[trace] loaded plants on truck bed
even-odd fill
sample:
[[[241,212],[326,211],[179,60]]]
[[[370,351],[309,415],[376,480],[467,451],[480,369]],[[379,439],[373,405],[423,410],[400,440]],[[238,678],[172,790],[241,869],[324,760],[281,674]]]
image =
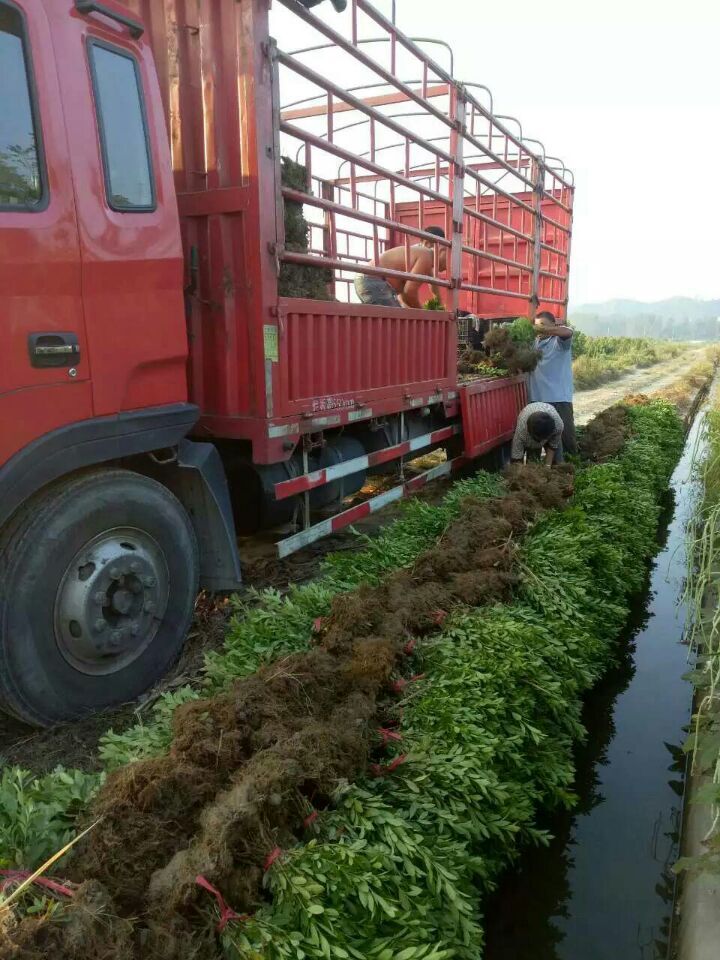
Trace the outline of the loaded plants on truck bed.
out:
[[[328,290],[333,278],[332,270],[327,268],[283,262],[280,267],[278,282],[279,296],[327,301],[333,299],[329,294]],[[296,201],[284,198],[284,209],[285,246],[290,251],[307,254],[310,247],[310,225],[304,216],[303,205]],[[281,161],[281,181],[283,186],[304,193],[309,193],[307,170],[305,166],[284,156]]]
[[[538,512],[562,504],[570,490],[565,472],[510,472],[501,498],[455,498],[452,509],[418,508],[400,534],[401,545],[338,559],[323,582],[253,610],[254,630],[238,622],[225,651],[209,663],[211,683],[228,691],[176,710],[169,753],[116,771],[101,792],[93,812],[106,818],[66,868],[75,880],[101,881],[107,909],[137,919],[154,956],[216,956],[213,927],[200,919],[215,890],[219,901],[253,917],[235,920],[224,906],[220,918],[224,946],[231,955],[246,957],[478,957],[483,932],[475,904],[522,841],[543,839],[533,824],[537,807],[572,802],[571,742],[580,735],[580,697],[612,659],[612,640],[625,618],[627,597],[642,577],[644,560],[653,552],[658,503],[681,443],[681,424],[669,404],[630,407],[631,435],[616,459],[581,471],[570,508]],[[127,925],[99,924],[91,910],[85,947],[117,957],[116,941]],[[36,950],[47,928],[25,922],[10,932],[11,941]],[[244,682],[226,684],[265,658],[267,645],[281,657]],[[332,594],[365,580],[368,585],[332,600]],[[286,654],[308,648],[316,616],[315,642],[308,654]],[[73,956],[57,937],[55,956]],[[261,882],[272,902],[262,906]]]
[[[482,349],[467,348],[461,352],[458,361],[458,374],[487,377],[513,375],[534,370],[538,362],[539,354],[534,345],[534,329],[528,318],[520,317],[511,323],[490,329],[483,338]]]

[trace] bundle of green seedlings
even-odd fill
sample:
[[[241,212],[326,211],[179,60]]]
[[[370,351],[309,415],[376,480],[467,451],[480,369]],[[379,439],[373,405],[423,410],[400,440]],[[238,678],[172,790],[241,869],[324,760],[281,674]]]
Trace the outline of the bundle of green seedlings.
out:
[[[440,297],[434,294],[424,302],[423,309],[433,311],[442,311],[446,309]]]
[[[690,676],[696,691],[692,728],[684,749],[692,756],[692,773],[705,781],[692,797],[692,802],[711,805],[712,826],[705,839],[705,849],[699,856],[682,858],[675,866],[676,871],[691,870],[720,874],[720,405],[706,415],[707,440],[706,455],[699,468],[700,479],[704,492],[702,504],[693,526],[686,591],[690,622],[689,639],[696,656],[695,668]]]
[[[177,707],[172,751],[181,773],[207,751],[221,770],[233,750],[243,749],[225,711],[249,702],[247,685],[240,701],[233,681],[274,660],[260,675],[269,689],[292,683],[302,664],[291,657],[311,644],[313,621],[332,613],[316,661],[319,666],[351,625],[388,633],[381,619],[370,622],[368,595],[333,604],[333,597],[362,583],[378,586],[388,610],[412,589],[413,578],[390,572],[411,566],[426,587],[405,610],[423,639],[406,673],[426,675],[407,685],[398,677],[396,697],[383,706],[378,700],[397,661],[365,635],[363,654],[353,653],[354,672],[363,676],[362,697],[373,691],[373,704],[357,703],[337,732],[358,755],[353,761],[342,751],[333,759],[333,778],[278,799],[284,820],[308,824],[307,842],[271,858],[264,879],[272,903],[224,927],[224,945],[230,956],[280,958],[329,957],[477,958],[483,929],[475,904],[522,841],[544,839],[533,824],[537,807],[571,802],[572,741],[580,735],[580,697],[612,659],[612,640],[625,618],[627,595],[641,582],[644,560],[652,553],[659,501],[681,443],[682,427],[668,404],[630,408],[631,436],[617,459],[582,472],[571,509],[546,513],[516,551],[498,543],[477,558],[480,578],[444,570],[446,550],[421,551],[461,515],[454,535],[462,537],[471,515],[481,530],[486,521],[477,499],[500,490],[498,478],[482,475],[457,486],[441,508],[415,503],[403,518],[360,553],[333,559],[323,579],[283,598],[271,593],[234,623],[224,652],[209,659],[206,692],[232,691],[229,697]],[[179,855],[154,875],[148,892],[173,909],[183,898],[196,911],[199,903],[187,879],[207,866],[211,881],[227,880],[222,892],[242,910],[263,872],[256,866],[238,872],[248,853],[213,847],[214,838],[255,808],[249,797],[217,798],[201,815],[210,846],[173,844],[172,831],[182,819],[182,781],[157,779],[167,761],[120,770],[105,801],[111,829],[122,829],[122,803],[138,833],[165,788],[162,844]],[[168,699],[159,709],[155,725],[106,740],[107,759],[114,763],[156,755],[169,748],[173,705]],[[115,860],[109,875],[102,842],[81,855],[102,879],[137,912],[137,864]],[[402,725],[377,737],[388,744],[372,778],[362,776],[367,745],[357,736],[380,706]],[[128,926],[114,924],[108,956],[132,956]],[[442,581],[446,618],[441,629],[428,630],[437,600],[434,580]],[[288,762],[313,764],[312,737],[303,748],[286,756]],[[232,734],[226,742],[209,735],[218,724]],[[278,836],[260,832],[256,842],[269,848]],[[324,811],[317,820],[307,805],[311,796]],[[232,800],[235,820],[225,823],[227,800]],[[185,690],[181,698],[194,702],[200,694]],[[248,890],[239,885],[238,874],[250,877]],[[278,779],[278,770],[255,771]],[[353,614],[341,621],[345,602]],[[517,476],[507,483],[517,493]],[[472,494],[474,515],[465,505]],[[311,675],[302,684],[314,689]]]
[[[682,445],[682,425],[668,404],[653,403],[628,409],[632,435],[616,460],[582,470],[571,509],[544,515],[520,547],[521,580],[512,602],[486,609],[456,608],[439,634],[419,646],[415,668],[424,678],[408,687],[402,705],[401,742],[391,745],[387,769],[405,757],[390,775],[338,786],[334,809],[321,817],[313,836],[274,865],[265,879],[273,901],[247,922],[228,925],[224,937],[228,956],[271,960],[330,957],[419,960],[459,958],[477,960],[483,948],[482,919],[477,906],[523,843],[547,839],[534,825],[537,809],[572,803],[572,743],[584,735],[580,720],[581,698],[613,661],[613,643],[627,615],[629,595],[641,586],[646,562],[656,549],[655,533],[662,495]]]
[[[460,354],[458,362],[458,373],[465,375],[488,377],[512,376],[521,373],[530,372],[536,367],[539,355],[534,346],[535,333],[532,323],[525,317],[519,317],[511,323],[493,328],[486,333],[480,350],[468,347]]]
[[[504,485],[500,476],[483,472],[455,484],[440,504],[431,505],[419,499],[404,503],[401,516],[373,537],[358,536],[360,549],[328,557],[323,575],[315,581],[282,594],[276,590],[250,591],[234,601],[235,610],[223,650],[208,655],[200,684],[161,695],[149,718],[118,734],[111,730],[100,741],[99,773],[59,769],[39,777],[19,768],[5,767],[0,770],[0,869],[30,870],[38,867],[74,837],[79,819],[106,779],[107,773],[134,762],[167,753],[172,740],[172,719],[178,707],[226,689],[235,679],[249,675],[277,659],[308,647],[315,618],[328,614],[333,597],[364,583],[377,583],[386,573],[406,567],[459,515],[462,503],[467,497],[498,496]],[[30,894],[23,902],[33,910],[43,908],[42,899]]]

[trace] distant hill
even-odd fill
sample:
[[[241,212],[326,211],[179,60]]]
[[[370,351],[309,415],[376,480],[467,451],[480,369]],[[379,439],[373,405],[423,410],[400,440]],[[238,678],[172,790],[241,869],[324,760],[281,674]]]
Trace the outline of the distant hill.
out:
[[[569,317],[573,324],[590,335],[602,335],[639,337],[643,336],[679,340],[720,340],[720,300],[702,300],[686,297],[675,297],[655,302],[620,299],[611,300],[599,303],[570,306]]]

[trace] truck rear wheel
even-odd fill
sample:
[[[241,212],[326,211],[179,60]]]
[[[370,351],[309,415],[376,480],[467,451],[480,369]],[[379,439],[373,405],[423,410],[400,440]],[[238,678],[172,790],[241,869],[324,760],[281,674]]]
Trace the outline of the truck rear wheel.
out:
[[[125,470],[101,470],[60,482],[36,497],[22,508],[0,537],[0,707],[31,724],[44,726],[79,718],[90,713],[133,700],[161,677],[179,655],[191,620],[198,586],[198,549],[190,518],[174,495],[156,481]]]

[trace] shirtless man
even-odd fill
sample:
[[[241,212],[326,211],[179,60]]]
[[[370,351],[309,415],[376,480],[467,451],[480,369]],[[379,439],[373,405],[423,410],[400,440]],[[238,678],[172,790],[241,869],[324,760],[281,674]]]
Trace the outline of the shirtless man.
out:
[[[355,290],[361,302],[367,304],[396,307],[422,308],[418,293],[426,281],[404,280],[400,278],[357,274],[355,280]],[[417,275],[435,276],[435,259],[434,252],[436,245],[433,241],[425,240],[410,247],[410,264],[406,265],[406,250],[404,245],[388,249],[380,256],[378,265],[373,262],[372,265]],[[447,261],[447,249],[443,247],[439,249],[438,264],[439,272],[445,272]],[[445,234],[441,227],[428,227],[427,232],[444,239]],[[431,284],[434,296],[440,297],[440,289],[436,284]]]

